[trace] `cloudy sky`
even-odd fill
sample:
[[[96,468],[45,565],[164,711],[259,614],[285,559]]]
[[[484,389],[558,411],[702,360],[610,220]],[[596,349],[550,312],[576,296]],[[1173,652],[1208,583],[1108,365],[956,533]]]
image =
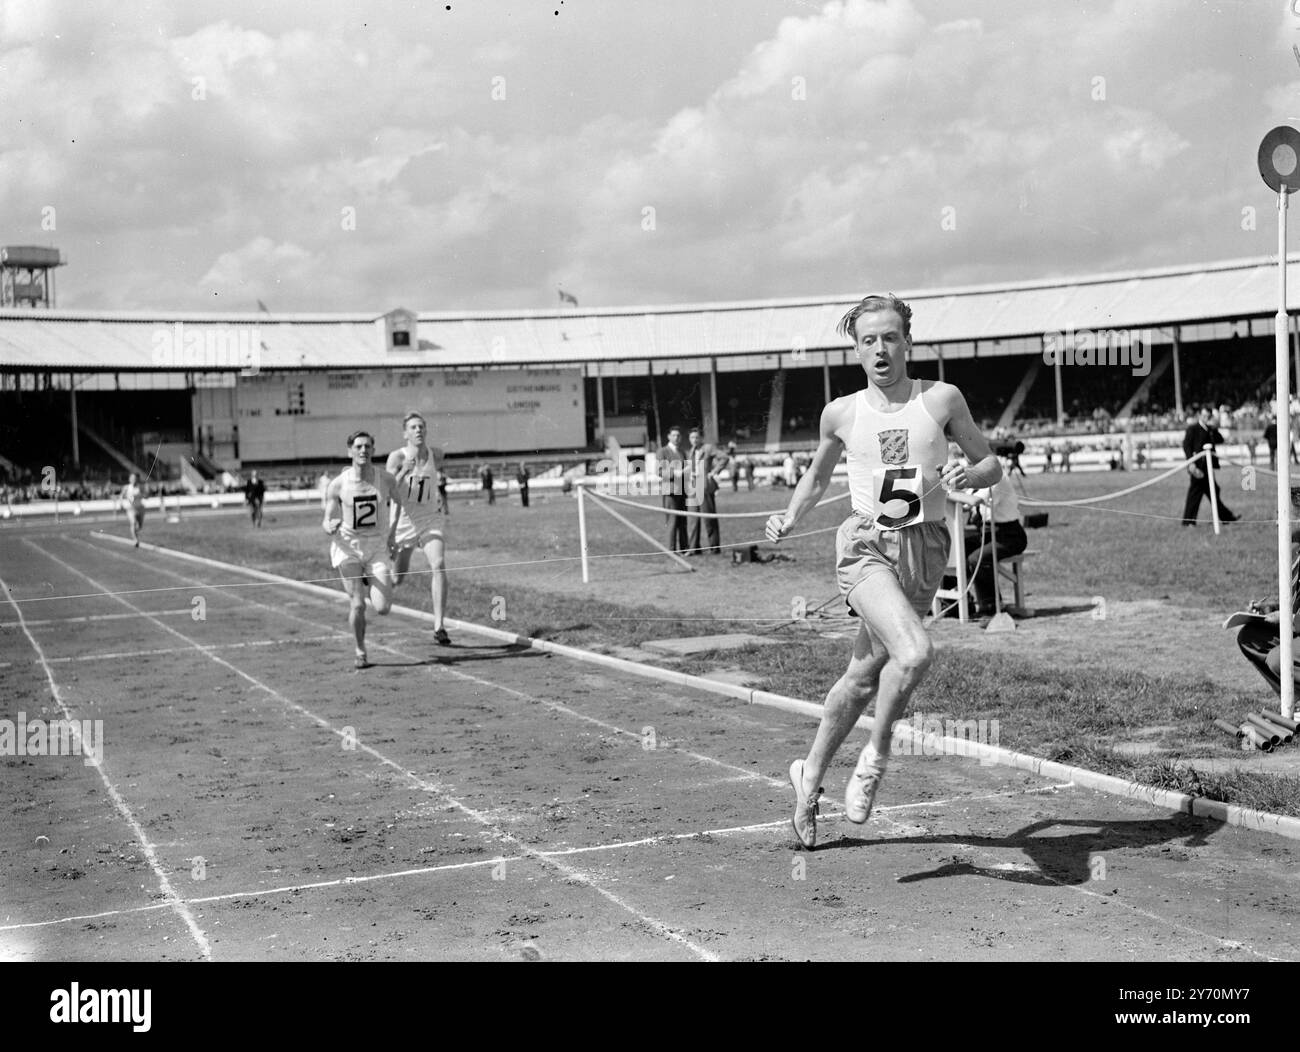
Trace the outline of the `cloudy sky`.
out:
[[[562,285],[588,307],[851,293],[1013,280],[1264,255],[1276,249],[1273,203],[1254,166],[1260,136],[1277,123],[1300,124],[1300,20],[1287,0],[832,0],[459,0],[411,3],[131,2],[0,0],[0,244],[57,244],[70,262],[58,275],[59,307],[89,309],[249,310],[261,299],[275,311],[554,308]]]

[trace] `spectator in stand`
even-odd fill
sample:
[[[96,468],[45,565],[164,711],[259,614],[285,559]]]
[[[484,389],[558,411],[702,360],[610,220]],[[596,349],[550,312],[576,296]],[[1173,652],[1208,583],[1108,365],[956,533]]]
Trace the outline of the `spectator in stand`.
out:
[[[1271,413],[1267,419],[1267,423],[1264,429],[1263,436],[1269,452],[1269,469],[1275,471],[1277,466],[1278,434],[1276,420]]]

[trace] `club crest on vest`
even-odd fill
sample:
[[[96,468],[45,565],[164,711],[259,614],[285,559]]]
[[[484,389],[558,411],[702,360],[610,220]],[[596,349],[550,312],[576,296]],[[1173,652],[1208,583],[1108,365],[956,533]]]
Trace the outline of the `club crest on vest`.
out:
[[[888,465],[903,465],[907,463],[909,458],[909,433],[907,429],[894,429],[878,432],[877,436],[880,444],[882,463]]]

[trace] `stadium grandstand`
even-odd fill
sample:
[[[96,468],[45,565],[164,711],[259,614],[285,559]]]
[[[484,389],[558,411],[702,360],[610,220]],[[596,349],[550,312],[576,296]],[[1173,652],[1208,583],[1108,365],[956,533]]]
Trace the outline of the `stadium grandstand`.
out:
[[[271,480],[312,482],[321,469],[342,463],[344,436],[359,426],[374,429],[380,450],[398,446],[402,411],[415,407],[429,414],[432,441],[447,449],[455,473],[468,478],[485,461],[510,474],[519,460],[554,470],[600,456],[610,438],[631,449],[655,445],[672,423],[701,423],[708,439],[759,455],[813,447],[819,411],[828,399],[861,386],[861,372],[835,325],[857,295],[667,306],[529,311],[419,312],[398,308],[383,314],[257,314],[69,311],[30,306],[0,309],[0,470],[19,491],[52,464],[71,495],[95,496],[133,471],[177,489],[204,490],[234,486],[241,471],[257,466]],[[1038,437],[1109,431],[1138,423],[1144,428],[1182,428],[1186,409],[1208,401],[1253,415],[1243,426],[1259,430],[1272,391],[1276,260],[1258,259],[975,287],[897,291],[914,309],[912,373],[958,383],[984,427]],[[1292,346],[1300,353],[1293,314]]]

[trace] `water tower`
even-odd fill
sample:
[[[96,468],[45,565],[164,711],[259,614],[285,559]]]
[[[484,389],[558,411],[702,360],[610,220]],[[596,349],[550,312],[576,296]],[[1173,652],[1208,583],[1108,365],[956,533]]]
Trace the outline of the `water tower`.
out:
[[[58,248],[31,246],[8,246],[0,249],[0,308],[42,307],[49,309],[55,306],[54,270],[65,263]]]

